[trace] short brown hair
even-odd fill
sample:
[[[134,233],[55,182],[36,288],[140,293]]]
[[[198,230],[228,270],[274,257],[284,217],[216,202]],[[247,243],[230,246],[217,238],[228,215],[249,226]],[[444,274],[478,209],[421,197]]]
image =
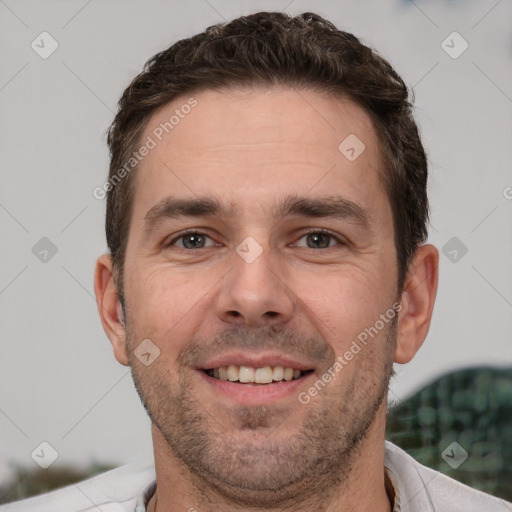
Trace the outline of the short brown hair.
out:
[[[409,264],[418,245],[426,239],[428,218],[427,179],[427,160],[412,113],[412,105],[406,85],[388,62],[353,35],[337,29],[332,23],[311,12],[294,17],[278,12],[261,12],[210,27],[203,33],[181,40],[149,59],[143,70],[125,90],[119,102],[119,110],[108,132],[108,142],[111,156],[109,182],[130,158],[140,143],[141,137],[149,118],[158,109],[179,96],[201,90],[250,85],[286,85],[299,88],[311,88],[351,99],[371,116],[382,147],[381,152],[385,170],[382,174],[383,183],[392,208],[398,273],[398,290],[402,289]],[[106,226],[107,243],[113,260],[114,274],[121,303],[124,309],[123,268],[133,201],[133,176],[135,169],[107,191]]]

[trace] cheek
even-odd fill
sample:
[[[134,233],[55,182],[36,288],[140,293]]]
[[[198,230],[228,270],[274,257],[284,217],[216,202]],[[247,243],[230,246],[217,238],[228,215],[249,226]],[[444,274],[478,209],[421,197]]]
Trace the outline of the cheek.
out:
[[[365,329],[371,327],[392,304],[393,300],[388,283],[381,278],[383,274],[377,267],[367,268],[358,268],[353,265],[347,266],[335,272],[305,276],[300,274],[295,281],[293,288],[297,295],[299,307],[302,307],[315,329],[332,345],[336,352],[344,351],[357,336]]]
[[[211,290],[215,282],[211,272],[209,276],[195,275],[181,273],[177,270],[161,266],[153,269],[145,269],[144,273],[135,271],[130,276],[130,306],[134,312],[134,327],[138,337],[150,338],[165,352],[164,356],[178,353],[194,333],[205,314],[204,310],[209,299],[208,290]]]

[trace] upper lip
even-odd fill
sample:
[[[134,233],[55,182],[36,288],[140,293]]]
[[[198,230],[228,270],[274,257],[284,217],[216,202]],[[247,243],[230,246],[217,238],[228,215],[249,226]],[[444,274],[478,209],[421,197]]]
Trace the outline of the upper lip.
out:
[[[201,363],[197,368],[203,370],[212,369],[222,367],[226,367],[230,365],[243,366],[247,366],[257,368],[268,366],[272,367],[277,366],[290,367],[294,369],[298,369],[304,371],[314,369],[314,365],[303,358],[294,357],[284,354],[276,352],[241,352],[230,352],[218,355]]]

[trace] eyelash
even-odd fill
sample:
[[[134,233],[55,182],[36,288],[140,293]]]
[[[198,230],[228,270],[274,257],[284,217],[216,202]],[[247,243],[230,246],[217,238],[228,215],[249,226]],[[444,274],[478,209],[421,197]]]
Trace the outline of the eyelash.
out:
[[[346,246],[347,244],[344,240],[340,239],[337,235],[333,233],[328,230],[322,229],[313,229],[302,234],[299,238],[299,240],[311,234],[322,234],[327,235],[333,238],[337,241],[339,246]],[[211,239],[208,235],[204,233],[194,229],[190,229],[183,232],[178,236],[174,238],[169,242],[164,244],[165,248],[171,247],[179,240],[188,235],[195,234],[207,237]],[[186,251],[190,251],[195,249],[179,248]],[[204,247],[195,250],[203,249],[207,249],[209,247]],[[319,250],[315,249],[306,247],[307,248],[313,250]],[[328,249],[333,247],[322,248],[324,249]]]
[[[328,230],[322,229],[313,229],[311,230],[306,232],[302,234],[299,240],[311,234],[322,234],[327,235],[334,239],[340,247],[341,246],[346,246],[347,244],[345,240],[340,238],[339,236]],[[328,246],[330,247],[328,247],[324,249],[329,249],[333,247]],[[317,249],[311,249],[314,250],[319,250]]]

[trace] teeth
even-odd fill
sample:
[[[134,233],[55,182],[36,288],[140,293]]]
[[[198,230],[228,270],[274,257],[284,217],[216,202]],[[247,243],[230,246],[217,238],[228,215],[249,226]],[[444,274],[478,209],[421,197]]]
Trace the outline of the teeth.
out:
[[[283,380],[284,372],[284,368],[281,366],[275,366],[273,370],[273,380],[278,381],[279,381]]]
[[[239,375],[239,369],[237,366],[233,365],[229,365],[227,369],[227,379],[230,381],[238,381]]]
[[[257,368],[255,372],[254,373],[254,382],[263,384],[265,383],[269,383],[273,381],[273,372],[271,366],[267,366],[262,368]]]
[[[216,368],[208,370],[208,374],[213,377],[226,381],[246,383],[250,383],[265,384],[273,382],[278,382],[283,380],[288,381],[300,378],[305,372],[298,369],[294,369],[290,367],[276,366],[274,367],[268,366],[257,368],[245,366],[228,365],[230,366]]]
[[[255,373],[254,368],[245,366],[240,366],[239,371],[239,376],[238,380],[241,382],[245,383],[250,382],[254,382],[255,380]]]

